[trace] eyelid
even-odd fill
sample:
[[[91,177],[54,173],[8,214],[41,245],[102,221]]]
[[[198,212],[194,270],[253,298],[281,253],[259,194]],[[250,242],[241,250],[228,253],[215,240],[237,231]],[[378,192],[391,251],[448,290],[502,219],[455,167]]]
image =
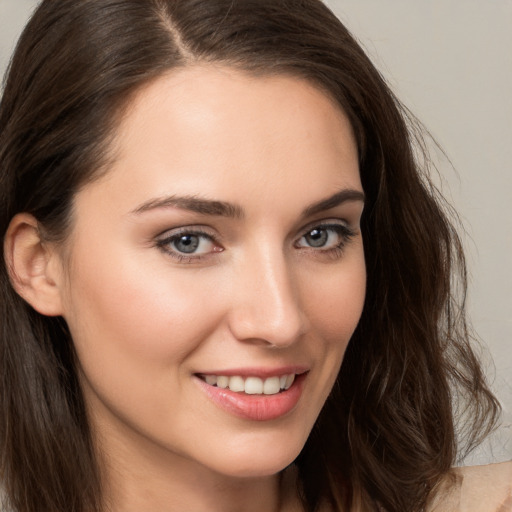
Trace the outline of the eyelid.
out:
[[[358,230],[352,227],[351,228],[351,223],[346,220],[337,218],[328,218],[314,221],[309,223],[300,230],[299,238],[303,236],[313,229],[318,228],[328,229],[329,228],[342,228],[348,232],[357,233]]]
[[[206,225],[200,224],[186,224],[184,225],[180,224],[175,227],[170,227],[163,230],[156,234],[155,238],[167,238],[178,235],[181,233],[190,234],[203,234],[212,238],[216,238],[217,236],[214,229]]]

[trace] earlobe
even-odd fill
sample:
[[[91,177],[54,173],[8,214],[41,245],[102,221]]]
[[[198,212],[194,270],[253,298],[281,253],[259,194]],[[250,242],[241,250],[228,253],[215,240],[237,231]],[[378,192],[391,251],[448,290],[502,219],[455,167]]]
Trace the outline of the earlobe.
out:
[[[44,242],[41,236],[37,220],[30,214],[22,213],[15,216],[11,221],[4,240],[4,255],[11,282],[17,293],[31,305],[38,312],[47,316],[57,316],[62,314],[61,285],[60,267],[57,263],[58,254]]]

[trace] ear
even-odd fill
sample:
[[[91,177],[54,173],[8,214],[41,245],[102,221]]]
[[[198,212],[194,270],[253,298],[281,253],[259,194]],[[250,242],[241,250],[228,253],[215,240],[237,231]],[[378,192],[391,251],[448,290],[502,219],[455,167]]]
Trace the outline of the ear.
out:
[[[62,302],[61,298],[62,268],[60,258],[54,249],[42,239],[37,221],[31,214],[19,213],[11,221],[4,240],[4,255],[11,282],[17,293],[29,303],[35,310],[44,315],[51,316],[57,316],[62,314]]]

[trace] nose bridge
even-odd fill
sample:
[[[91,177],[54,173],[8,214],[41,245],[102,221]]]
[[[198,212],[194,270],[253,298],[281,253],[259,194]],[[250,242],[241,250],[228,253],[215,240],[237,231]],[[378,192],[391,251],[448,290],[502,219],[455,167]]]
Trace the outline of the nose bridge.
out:
[[[286,346],[296,341],[304,329],[305,325],[300,300],[298,285],[294,278],[294,273],[284,251],[279,246],[260,245],[249,254],[244,257],[239,269],[240,279],[237,280],[237,290],[234,296],[232,323],[231,329],[237,338],[248,340],[258,340],[276,346]]]

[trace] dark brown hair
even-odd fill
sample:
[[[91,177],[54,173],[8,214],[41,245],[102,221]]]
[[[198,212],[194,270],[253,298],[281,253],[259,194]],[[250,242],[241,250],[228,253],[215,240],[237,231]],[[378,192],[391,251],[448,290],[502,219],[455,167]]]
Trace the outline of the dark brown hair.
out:
[[[0,109],[0,228],[3,235],[16,212],[28,212],[37,218],[45,234],[53,240],[64,240],[72,223],[71,209],[74,193],[108,168],[108,148],[120,114],[134,92],[149,81],[174,68],[213,61],[255,74],[286,74],[309,80],[336,100],[351,121],[359,149],[360,171],[367,202],[362,223],[368,279],[367,295],[363,315],[348,348],[334,388],[297,462],[305,510],[312,511],[325,501],[338,511],[361,498],[365,510],[421,511],[457,454],[457,413],[467,422],[459,426],[469,449],[493,426],[498,410],[497,402],[489,391],[471,347],[464,312],[466,277],[460,241],[425,170],[414,158],[414,148],[423,141],[413,138],[409,117],[352,36],[324,4],[317,0],[44,0],[21,36],[7,76]],[[45,317],[35,312],[13,291],[3,255],[0,268],[0,475],[10,507],[17,512],[89,512],[101,510],[101,484],[83,400],[75,369],[73,346],[64,319]]]

